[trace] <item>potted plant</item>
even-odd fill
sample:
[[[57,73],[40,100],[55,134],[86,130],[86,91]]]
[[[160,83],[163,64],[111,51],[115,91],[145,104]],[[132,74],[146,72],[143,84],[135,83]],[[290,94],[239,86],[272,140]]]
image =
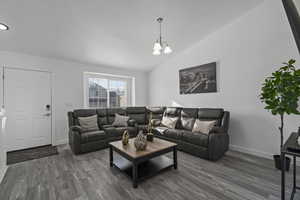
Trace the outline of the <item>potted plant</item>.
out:
[[[298,102],[300,95],[300,70],[296,69],[294,65],[296,61],[292,59],[286,63],[282,63],[285,65],[278,70],[272,73],[270,77],[266,78],[261,89],[260,100],[266,104],[265,109],[269,110],[274,115],[279,115],[281,123],[279,128],[280,134],[280,150],[283,146],[283,142],[284,140],[283,135],[284,121],[284,117],[287,113],[287,115],[294,114],[299,115],[300,113],[298,110]],[[281,169],[281,160],[280,155],[274,155],[275,166],[277,169]],[[287,157],[286,162],[286,169],[289,170],[290,162],[290,158]]]
[[[152,124],[152,112],[150,112],[149,122],[148,125],[147,130],[148,128],[147,139],[148,141],[152,142],[154,137],[153,133],[152,132],[153,125]]]

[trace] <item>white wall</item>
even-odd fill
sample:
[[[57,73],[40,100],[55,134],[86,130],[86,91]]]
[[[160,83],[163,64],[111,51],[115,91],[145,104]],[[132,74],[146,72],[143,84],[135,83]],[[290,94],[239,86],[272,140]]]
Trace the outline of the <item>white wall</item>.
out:
[[[84,107],[83,106],[83,72],[94,72],[128,76],[135,77],[135,97],[136,95],[135,104],[138,105],[147,105],[147,72],[126,70],[105,66],[95,66],[84,64],[46,58],[10,52],[0,52],[0,66],[24,68],[45,70],[53,72],[53,82],[54,102],[53,104],[55,120],[55,143],[67,143],[67,134],[68,130],[67,125],[67,111]],[[2,96],[0,101],[2,101]]]
[[[277,127],[279,123],[278,117],[275,117],[263,109],[263,105],[258,98],[260,92],[261,84],[266,76],[280,67],[283,62],[295,57],[300,68],[300,58],[283,8],[280,0],[267,0],[258,6],[230,24],[225,26],[193,46],[187,49],[167,62],[155,68],[150,74],[149,80],[150,100],[150,105],[181,105],[187,107],[221,107],[231,112],[231,121],[229,133],[231,137],[231,144],[233,148],[268,157],[273,153],[278,153],[279,149],[279,136]],[[185,95],[179,95],[179,77],[178,70],[184,68],[207,63],[217,61],[218,65],[217,67],[219,91],[216,93]],[[286,136],[292,131],[296,131],[300,123],[300,117],[294,116],[286,119]]]

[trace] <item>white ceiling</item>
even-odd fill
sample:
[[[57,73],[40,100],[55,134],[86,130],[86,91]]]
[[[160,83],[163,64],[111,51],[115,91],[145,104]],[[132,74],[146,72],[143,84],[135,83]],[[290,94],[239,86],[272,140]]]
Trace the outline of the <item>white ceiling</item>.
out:
[[[131,69],[148,70],[186,48],[217,29],[259,4],[263,0],[136,0],[12,0],[0,0],[0,21],[10,25],[10,31],[0,32],[0,50],[15,51],[35,55],[99,65],[106,65]],[[160,16],[164,17],[163,34],[175,52],[167,56],[152,56],[152,46],[158,35],[158,25],[155,19]]]

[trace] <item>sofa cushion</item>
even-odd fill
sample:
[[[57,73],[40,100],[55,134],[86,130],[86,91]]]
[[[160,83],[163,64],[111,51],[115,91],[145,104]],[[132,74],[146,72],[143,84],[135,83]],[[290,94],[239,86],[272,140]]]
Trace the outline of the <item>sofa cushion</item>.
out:
[[[126,110],[127,115],[131,118],[129,119],[133,119],[139,124],[146,124],[146,112],[147,112],[145,107],[127,107]]]
[[[180,117],[181,126],[183,129],[191,131],[193,128],[196,117],[197,119],[198,109],[196,108],[183,108],[181,111],[181,119]]]
[[[112,126],[119,127],[127,127],[128,125],[129,116],[123,116],[116,113],[115,116],[114,123],[113,121]]]
[[[102,127],[103,129],[108,128],[114,127],[112,125],[106,124],[107,125],[102,125]]]
[[[168,129],[164,131],[163,136],[170,138],[176,139],[177,140],[181,140],[182,136],[182,130],[176,129]]]
[[[213,120],[217,120],[217,121],[216,125],[219,126],[221,125],[222,118],[224,113],[224,110],[220,108],[221,109],[217,108],[199,108],[198,113],[198,119],[203,120],[209,120],[207,121]]]
[[[112,124],[114,121],[115,115],[116,113],[120,115],[126,115],[126,112],[124,108],[110,108],[106,110],[108,111],[107,112],[108,124]]]
[[[148,107],[146,108],[147,110],[147,118],[146,123],[150,122],[149,121],[150,115],[151,112],[152,114],[152,119],[157,119],[162,120],[163,114],[165,110],[165,107]]]
[[[78,117],[79,122],[80,126],[83,130],[84,132],[89,131],[94,131],[99,130],[97,119],[97,115],[91,115],[93,116],[83,117]]]
[[[117,137],[122,136],[125,130],[128,130],[131,137],[134,136],[136,136],[137,132],[137,128],[135,127],[106,127],[108,128],[104,128],[105,134],[106,132],[107,137]]]
[[[108,124],[107,115],[107,109],[105,108],[101,108],[103,109],[97,109],[96,112],[98,116],[98,120],[99,128],[102,129],[102,126]]]
[[[96,131],[92,131],[86,132],[82,134],[81,135],[81,142],[84,143],[94,142],[95,141],[102,140],[106,139],[106,135],[104,131],[103,130],[100,130]]]
[[[196,133],[189,131],[184,130],[183,132],[182,130],[182,140],[189,143],[196,145],[199,145],[204,147],[208,147],[208,137],[210,137],[206,134],[200,133]]]
[[[167,107],[164,113],[164,116],[175,117],[179,117],[181,109],[176,107]]]
[[[208,121],[204,121],[197,119],[194,124],[194,126],[192,132],[198,132],[206,134],[209,134],[210,130],[215,126],[216,122],[216,120]]]

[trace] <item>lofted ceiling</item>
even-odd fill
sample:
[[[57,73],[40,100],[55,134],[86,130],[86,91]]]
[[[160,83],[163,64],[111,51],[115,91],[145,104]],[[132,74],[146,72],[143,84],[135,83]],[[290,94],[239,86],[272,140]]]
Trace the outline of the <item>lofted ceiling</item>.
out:
[[[13,51],[34,55],[98,65],[106,65],[129,69],[148,70],[170,58],[194,43],[253,8],[264,0],[137,0],[28,0],[24,1],[16,0],[0,0],[0,21],[9,25],[9,31],[0,32],[0,50]],[[174,51],[172,55],[152,56],[152,46],[158,35],[158,25],[155,19],[160,16],[164,18],[163,27],[163,35]]]

